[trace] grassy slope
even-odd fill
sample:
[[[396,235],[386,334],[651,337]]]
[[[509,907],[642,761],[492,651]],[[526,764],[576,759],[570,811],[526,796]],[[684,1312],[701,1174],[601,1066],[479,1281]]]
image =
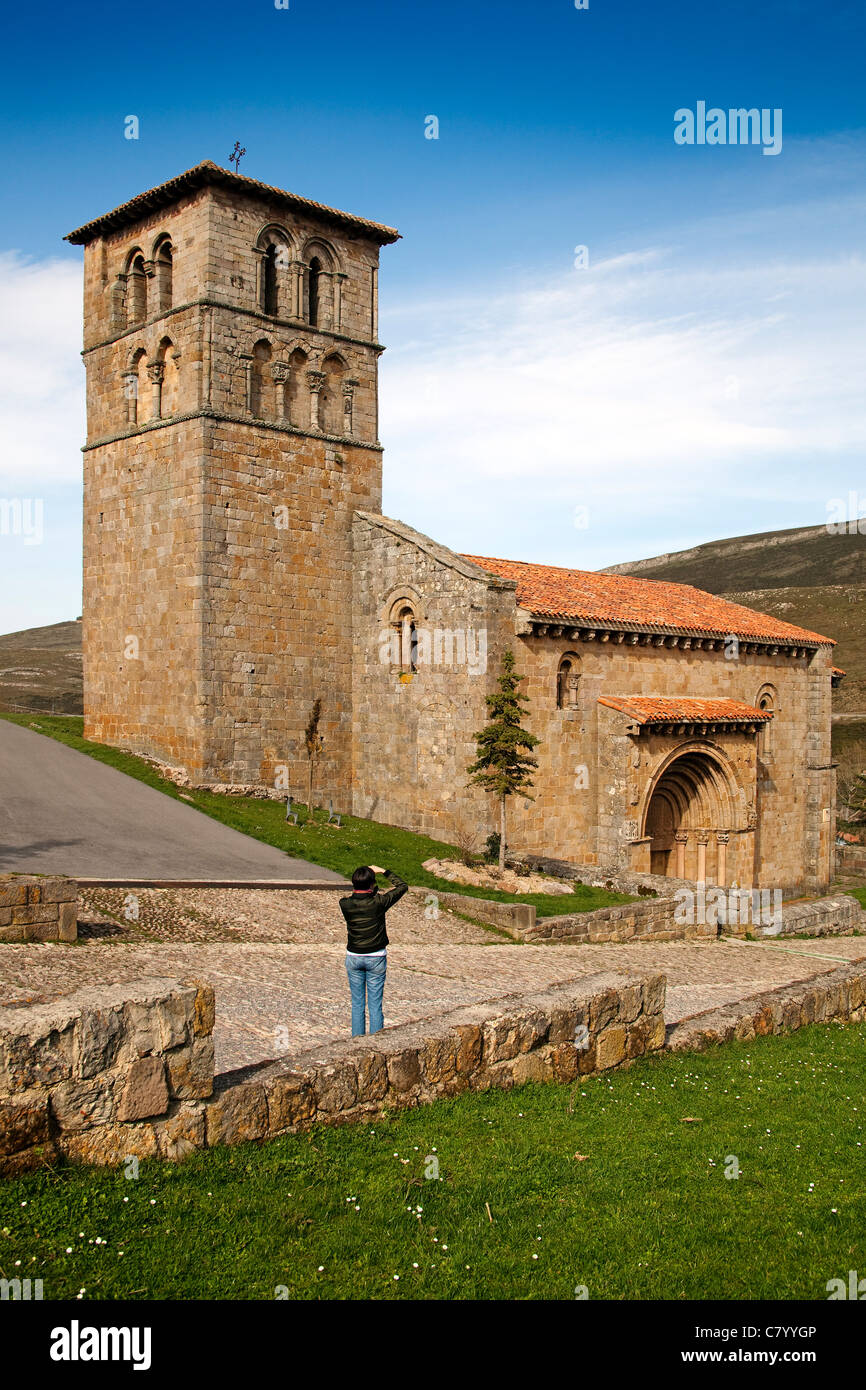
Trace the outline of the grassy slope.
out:
[[[21,631],[0,636],[0,705],[21,705],[37,709],[55,709],[59,712],[80,713],[83,708],[82,675],[81,620],[76,620]]]
[[[301,811],[299,828],[286,823],[284,803],[185,790],[182,795],[202,811],[229,826],[288,853],[347,875],[360,863],[374,863],[395,869],[409,884],[481,898],[535,904],[538,916],[551,916],[588,910],[633,900],[629,896],[579,884],[571,895],[526,894],[514,895],[460,885],[436,877],[422,868],[423,861],[432,857],[457,858],[453,845],[372,821],[343,816],[341,829],[324,824],[328,817],[320,813],[309,826],[302,824],[307,812]],[[117,769],[172,797],[178,798],[182,791],[142,758],[83,739],[83,719],[38,715],[0,715],[22,726],[32,728]]]
[[[676,553],[613,568],[645,578],[689,584],[837,640],[834,662],[849,673],[834,698],[835,712],[866,710],[866,623],[863,618],[866,601],[866,535],[830,535],[822,526],[723,539]]]
[[[590,1299],[827,1299],[826,1281],[866,1268],[866,1204],[862,1176],[865,1111],[860,1103],[865,1025],[818,1025],[786,1037],[732,1044],[701,1054],[667,1055],[570,1087],[540,1084],[464,1096],[374,1122],[197,1154],[182,1164],[142,1163],[137,1181],[125,1180],[123,1170],[59,1169],[0,1184],[0,1276],[43,1278],[45,1298],[152,1298],[272,1299],[281,1284],[291,1298],[574,1299],[576,1285],[586,1285]],[[427,1157],[436,1151],[441,1181],[425,1180]],[[731,1154],[740,1161],[739,1179],[724,1176]]]

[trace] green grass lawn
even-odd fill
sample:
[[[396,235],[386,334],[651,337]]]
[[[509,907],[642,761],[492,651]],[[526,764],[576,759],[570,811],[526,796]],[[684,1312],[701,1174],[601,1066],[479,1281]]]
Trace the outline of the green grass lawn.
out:
[[[122,1299],[273,1299],[281,1285],[291,1299],[570,1299],[585,1285],[590,1299],[782,1298],[827,1299],[826,1281],[866,1269],[866,1188],[862,1078],[866,1025],[826,1025],[697,1054],[664,1055],[573,1086],[527,1085],[511,1091],[467,1095],[362,1125],[314,1129],[310,1134],[197,1154],[183,1164],[142,1163],[135,1181],[116,1171],[64,1167],[0,1183],[0,1277],[42,1278],[45,1298]],[[424,1177],[436,1155],[440,1180]],[[733,1155],[741,1176],[728,1179]]]
[[[410,884],[492,900],[535,904],[537,916],[557,916],[632,901],[631,896],[581,884],[569,895],[531,894],[517,895],[457,884],[430,874],[421,865],[429,858],[457,858],[455,846],[392,826],[344,815],[341,829],[326,824],[327,813],[315,812],[313,821],[305,825],[306,809],[300,811],[298,828],[285,821],[285,803],[180,789],[143,758],[83,739],[83,718],[25,714],[1,714],[2,718],[45,734],[177,799],[182,795],[203,812],[237,830],[295,856],[349,876],[357,865],[370,862],[392,868]]]

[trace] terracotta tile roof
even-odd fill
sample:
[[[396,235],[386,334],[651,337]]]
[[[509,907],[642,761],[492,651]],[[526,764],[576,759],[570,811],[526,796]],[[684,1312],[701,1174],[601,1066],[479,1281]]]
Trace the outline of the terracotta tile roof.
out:
[[[846,671],[833,665],[831,669],[832,676],[841,677],[845,676],[847,674]]]
[[[771,712],[759,709],[744,702],[727,699],[680,698],[632,696],[603,696],[598,699],[599,703],[622,712],[640,724],[716,722],[748,722],[767,721],[773,717]]]
[[[539,618],[590,626],[613,627],[656,632],[673,632],[720,637],[735,635],[740,638],[812,646],[822,644],[835,645],[832,639],[717,597],[689,585],[485,557],[465,555],[468,560],[498,576],[517,580],[517,604]]]
[[[344,227],[362,229],[381,244],[392,243],[401,238],[396,229],[331,208],[325,205],[222,168],[211,161],[206,160],[174,178],[145,192],[68,234],[64,239],[74,244],[85,244],[97,236],[133,223],[159,207],[168,206],[193,189],[208,184],[221,184],[300,211],[306,211]]]

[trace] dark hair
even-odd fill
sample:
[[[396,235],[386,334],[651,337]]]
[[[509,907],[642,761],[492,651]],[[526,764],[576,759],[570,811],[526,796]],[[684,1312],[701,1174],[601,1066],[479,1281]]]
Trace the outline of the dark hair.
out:
[[[362,866],[357,868],[352,875],[352,886],[357,890],[369,890],[376,886],[376,877],[371,868],[367,866]]]

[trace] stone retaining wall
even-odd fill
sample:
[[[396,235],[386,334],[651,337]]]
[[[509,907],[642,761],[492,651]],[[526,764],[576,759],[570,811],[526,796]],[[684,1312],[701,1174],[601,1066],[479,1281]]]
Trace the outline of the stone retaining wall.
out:
[[[678,906],[674,898],[651,898],[583,913],[537,919],[533,926],[520,932],[521,938],[527,942],[556,941],[603,943],[650,939],[657,941],[714,938],[718,935],[718,927],[705,925],[685,926],[674,921]]]
[[[78,884],[70,878],[14,874],[0,874],[0,941],[52,940],[69,942],[77,939]]]
[[[114,1163],[132,1156],[179,1156],[188,1127],[204,1129],[195,1104],[212,1093],[214,1064],[213,1040],[214,996],[210,986],[155,977],[133,983],[84,989],[51,1003],[27,1007],[0,1007],[0,1176],[13,1175],[61,1155],[79,1161]]]
[[[344,1123],[472,1090],[511,1086],[527,1081],[573,1081],[576,1077],[613,1068],[664,1047],[665,976],[600,973],[565,981],[543,992],[512,995],[453,1010],[438,1016],[218,1077],[213,1084],[213,993],[208,986],[155,979],[105,990],[84,990],[52,1005],[0,1011],[0,1176],[16,1174],[61,1154],[72,1160],[107,1165],[153,1156],[176,1160],[197,1149],[299,1131],[316,1122]]]
[[[535,925],[537,913],[534,905],[522,903],[506,903],[457,893],[441,892],[436,889],[410,888],[410,892],[424,897],[426,901],[434,898],[437,904],[507,931],[519,939]]]
[[[858,900],[849,894],[838,894],[831,897],[803,902],[796,902],[785,905],[782,910],[782,926],[778,928],[772,925],[750,924],[749,929],[756,938],[798,935],[814,936],[835,935],[849,935],[866,930],[866,915]]]
[[[815,1022],[861,1022],[866,1020],[866,963],[860,961],[713,1010],[682,1020],[668,1030],[667,1047],[671,1051],[704,1050],[709,1046],[737,1039],[746,1040],[773,1033],[786,1033]]]

